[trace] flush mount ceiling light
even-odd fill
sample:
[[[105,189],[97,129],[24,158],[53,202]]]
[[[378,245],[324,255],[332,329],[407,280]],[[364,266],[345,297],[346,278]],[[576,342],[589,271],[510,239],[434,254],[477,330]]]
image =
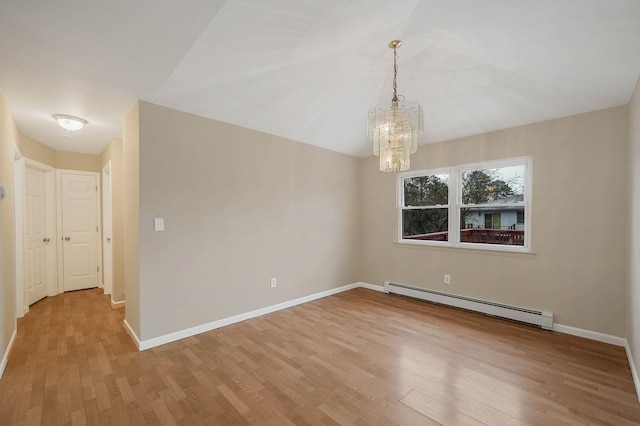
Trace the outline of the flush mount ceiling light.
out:
[[[393,49],[394,55],[393,96],[390,104],[379,105],[369,110],[368,115],[368,136],[373,142],[373,151],[375,155],[380,157],[380,171],[389,172],[398,172],[408,170],[410,166],[410,155],[416,152],[418,137],[424,133],[424,115],[422,107],[417,103],[398,100],[397,91],[397,49],[403,43],[399,40],[394,40],[389,43],[389,47]]]
[[[76,131],[82,129],[84,125],[88,124],[88,121],[83,119],[79,117],[69,115],[59,114],[54,114],[53,117],[58,123],[61,127],[67,130],[72,131]]]

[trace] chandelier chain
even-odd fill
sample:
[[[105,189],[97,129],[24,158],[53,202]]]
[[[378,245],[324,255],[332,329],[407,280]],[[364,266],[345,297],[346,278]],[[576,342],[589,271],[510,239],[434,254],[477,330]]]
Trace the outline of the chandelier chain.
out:
[[[395,45],[393,48],[394,54],[394,67],[393,88],[393,95],[392,102],[398,102],[397,89],[397,68],[398,70],[397,63],[397,53]]]

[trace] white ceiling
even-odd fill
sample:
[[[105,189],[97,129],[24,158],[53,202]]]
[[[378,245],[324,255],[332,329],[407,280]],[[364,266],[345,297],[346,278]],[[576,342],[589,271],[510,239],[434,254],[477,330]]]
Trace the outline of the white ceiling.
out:
[[[112,137],[121,137],[121,120],[139,99],[357,156],[365,156],[371,153],[366,133],[366,113],[374,104],[391,101],[393,52],[386,46],[391,39],[402,39],[403,45],[398,51],[398,93],[423,105],[426,114],[424,144],[620,105],[627,104],[640,73],[640,0],[359,0],[180,0],[41,1],[3,0],[0,9],[0,87],[22,132],[56,149],[98,154]],[[59,128],[51,116],[56,113],[77,115],[90,121],[86,129],[72,134]]]

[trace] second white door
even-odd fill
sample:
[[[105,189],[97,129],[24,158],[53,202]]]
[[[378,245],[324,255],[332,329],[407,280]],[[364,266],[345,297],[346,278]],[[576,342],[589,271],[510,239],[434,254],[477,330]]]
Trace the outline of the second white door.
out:
[[[98,287],[98,247],[99,239],[97,197],[97,176],[92,174],[61,173],[62,242],[63,262],[63,291],[68,291]]]

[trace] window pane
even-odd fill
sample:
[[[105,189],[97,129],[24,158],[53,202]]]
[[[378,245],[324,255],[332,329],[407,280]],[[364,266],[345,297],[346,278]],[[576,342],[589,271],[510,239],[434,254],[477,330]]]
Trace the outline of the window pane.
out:
[[[402,214],[403,226],[403,239],[423,240],[440,241],[448,241],[448,208],[435,208],[433,209],[421,209],[403,210]]]
[[[524,246],[524,207],[519,207],[489,208],[485,207],[483,208],[464,208],[460,209],[461,226],[460,237],[460,242],[474,243]]]
[[[462,204],[468,204],[516,203],[524,201],[524,183],[525,165],[519,165],[513,166],[489,169],[483,169],[464,171],[462,174]]]
[[[433,175],[410,177],[404,179],[404,207],[419,206],[425,206],[448,205],[448,185],[449,177],[446,173],[439,175]]]

